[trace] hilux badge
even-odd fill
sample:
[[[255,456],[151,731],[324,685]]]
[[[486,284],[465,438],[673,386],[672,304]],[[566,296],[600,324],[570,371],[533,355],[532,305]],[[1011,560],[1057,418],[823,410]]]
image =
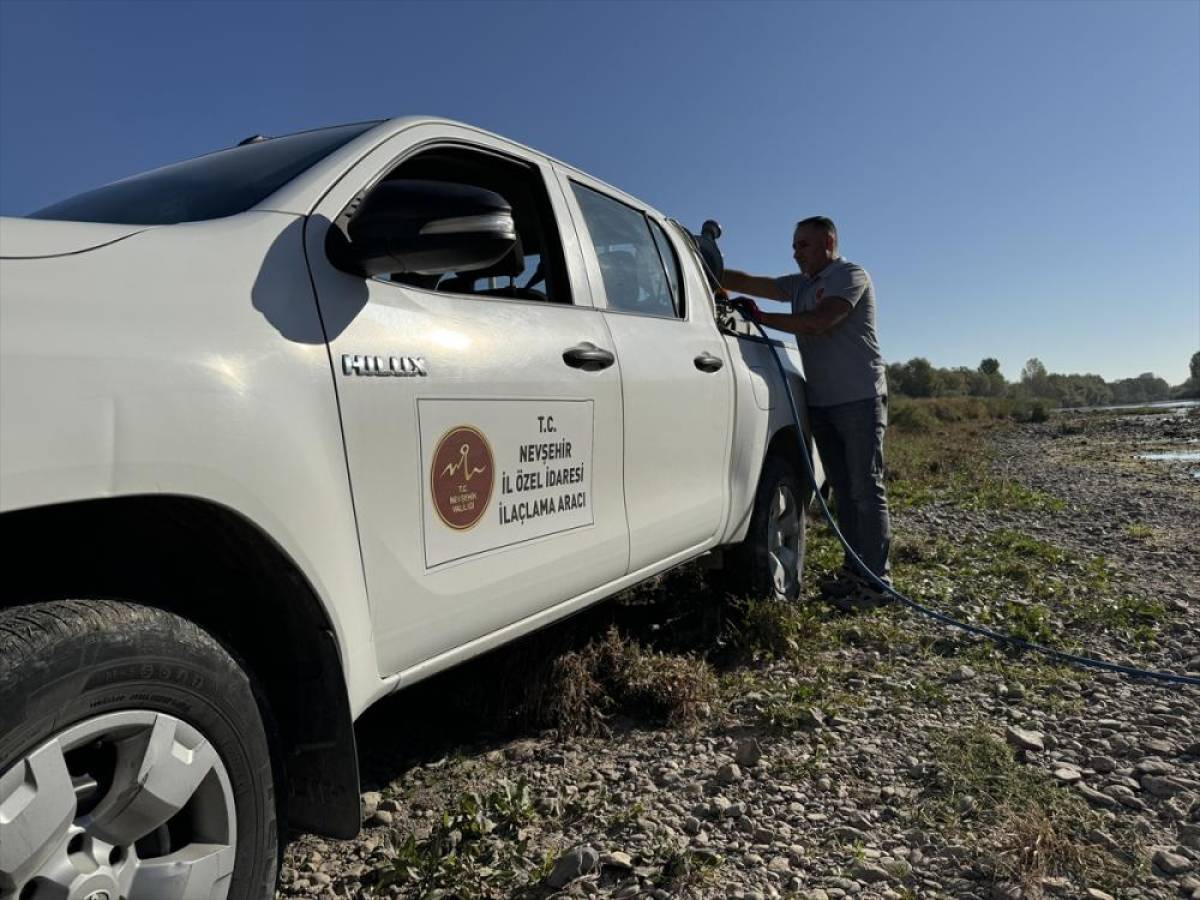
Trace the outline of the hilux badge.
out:
[[[343,371],[345,375],[386,376],[411,377],[428,375],[425,358],[421,357],[396,357],[366,356],[343,354],[342,359]]]

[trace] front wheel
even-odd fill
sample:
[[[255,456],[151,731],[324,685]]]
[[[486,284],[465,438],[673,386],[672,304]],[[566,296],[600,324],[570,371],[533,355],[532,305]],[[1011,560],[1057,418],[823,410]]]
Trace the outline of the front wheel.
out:
[[[771,456],[764,462],[746,539],[726,553],[725,564],[719,579],[722,589],[734,595],[794,602],[799,598],[804,564],[806,533],[804,506],[805,490],[795,467],[781,456]]]
[[[62,898],[264,900],[273,894],[278,844],[272,768],[263,718],[247,675],[221,646],[193,623],[157,609],[116,601],[66,600],[0,610],[0,812],[0,899]]]

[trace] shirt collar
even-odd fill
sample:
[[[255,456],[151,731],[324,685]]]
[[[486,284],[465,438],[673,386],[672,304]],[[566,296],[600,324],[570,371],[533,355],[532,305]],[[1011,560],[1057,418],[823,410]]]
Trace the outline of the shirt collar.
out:
[[[823,278],[836,266],[844,261],[842,257],[836,255],[820,272],[810,278],[810,281],[815,281]]]

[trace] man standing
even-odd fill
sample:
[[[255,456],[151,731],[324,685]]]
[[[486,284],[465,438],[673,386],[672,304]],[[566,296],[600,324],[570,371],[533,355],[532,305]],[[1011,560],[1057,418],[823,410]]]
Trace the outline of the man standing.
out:
[[[762,313],[750,299],[737,302],[743,313],[760,324],[796,335],[806,374],[809,422],[834,494],[839,529],[870,571],[889,582],[890,521],[883,479],[883,440],[887,419],[886,378],[875,330],[875,301],[872,280],[863,268],[838,256],[838,232],[830,218],[815,216],[797,223],[793,238],[793,256],[802,272],[776,278],[755,276],[726,268],[720,282],[728,290],[791,304],[791,313]],[[841,609],[868,609],[885,602],[887,597],[861,576],[847,554],[840,575],[822,585],[823,593]]]

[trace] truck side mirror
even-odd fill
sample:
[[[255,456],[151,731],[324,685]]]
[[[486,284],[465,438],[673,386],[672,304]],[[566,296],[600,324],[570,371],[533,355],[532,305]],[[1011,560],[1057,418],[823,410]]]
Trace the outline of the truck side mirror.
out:
[[[474,186],[444,182],[400,179],[384,181],[373,188],[359,204],[352,204],[330,229],[326,241],[327,252],[334,265],[344,271],[369,277],[386,273],[434,275],[450,272],[466,272],[493,266],[514,248],[517,238],[511,207],[500,194]]]

